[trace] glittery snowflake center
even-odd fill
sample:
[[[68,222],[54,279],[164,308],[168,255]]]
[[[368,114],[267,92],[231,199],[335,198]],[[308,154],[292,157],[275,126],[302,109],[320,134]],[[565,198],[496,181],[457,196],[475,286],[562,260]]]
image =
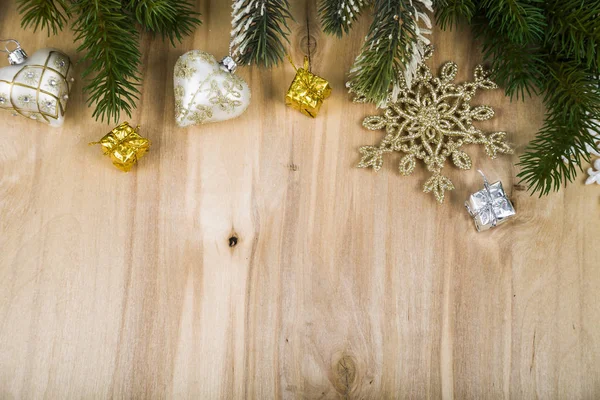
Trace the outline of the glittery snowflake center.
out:
[[[424,183],[424,192],[433,192],[438,202],[443,202],[445,191],[454,189],[452,182],[441,173],[447,157],[451,157],[453,164],[461,169],[470,169],[472,165],[470,157],[459,148],[466,144],[477,144],[484,145],[487,155],[494,159],[500,153],[511,153],[513,149],[505,142],[506,132],[485,133],[473,126],[472,121],[483,121],[492,118],[494,114],[493,109],[488,106],[471,107],[470,102],[478,89],[494,89],[498,86],[489,79],[488,75],[480,65],[475,68],[474,81],[461,84],[453,83],[459,68],[455,63],[449,62],[443,66],[439,77],[434,77],[428,67],[423,63],[419,65],[410,89],[400,75],[399,93],[390,94],[383,115],[366,117],[362,125],[371,130],[385,129],[386,133],[379,146],[364,146],[360,148],[362,158],[358,166],[362,168],[372,167],[377,171],[382,167],[384,154],[391,152],[405,153],[399,164],[399,170],[402,175],[410,175],[414,170],[417,159],[422,160],[433,175]],[[423,59],[431,58],[433,49],[429,46]]]

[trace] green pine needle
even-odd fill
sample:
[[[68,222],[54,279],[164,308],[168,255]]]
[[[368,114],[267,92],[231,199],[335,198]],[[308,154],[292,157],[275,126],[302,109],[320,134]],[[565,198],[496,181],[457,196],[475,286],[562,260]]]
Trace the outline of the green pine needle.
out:
[[[506,35],[498,34],[499,28],[489,23],[483,15],[473,18],[472,25],[476,38],[480,40],[484,59],[490,62],[493,80],[505,89],[506,94],[512,98],[521,99],[542,93],[545,84],[547,69],[543,50],[540,42],[521,43]]]
[[[386,101],[391,86],[398,82],[399,76],[413,58],[413,46],[417,40],[417,29],[413,16],[415,9],[408,0],[375,0],[374,9],[374,19],[370,27],[368,35],[359,55],[355,61],[350,73],[349,84],[354,92],[364,97],[366,101],[382,104]]]
[[[67,20],[71,15],[66,0],[17,0],[18,10],[22,16],[21,25],[24,28],[33,28],[34,32],[41,30],[46,30],[49,36],[62,30]]]
[[[443,29],[452,29],[454,25],[457,25],[461,22],[470,22],[476,13],[477,9],[475,0],[434,0],[434,8],[436,11],[436,22]]]
[[[88,95],[87,101],[90,106],[95,105],[93,116],[97,119],[118,122],[122,111],[130,116],[137,100],[139,92],[138,88],[140,80],[139,73],[139,66],[141,62],[138,33],[130,18],[122,10],[122,3],[118,0],[80,0],[73,4],[73,13],[78,16],[73,25],[77,41],[81,41],[78,51],[84,53],[82,61],[89,63],[82,75],[84,79],[89,78],[84,90]]]
[[[351,24],[357,20],[361,13],[367,6],[371,5],[371,0],[320,0],[318,11],[321,17],[321,22],[323,27],[323,31],[328,34],[334,34],[339,37],[340,37],[349,32]]]
[[[185,0],[174,1],[170,0],[130,0],[127,4],[127,9],[134,15],[137,22],[148,31],[162,35],[163,39],[168,38],[173,46],[182,41],[183,37],[191,34],[196,26],[200,25],[201,21],[197,17],[201,15],[194,11],[194,7],[189,1]]]
[[[516,44],[526,44],[534,41],[538,41],[542,40],[546,26],[546,20],[542,6],[545,0],[483,0],[481,6],[485,13],[490,27],[497,29],[497,32],[511,37],[511,41]]]
[[[88,106],[95,106],[93,117],[108,122],[118,122],[123,111],[130,117],[138,99],[140,82],[139,69],[141,58],[139,47],[139,34],[135,24],[140,24],[142,29],[168,38],[173,45],[192,33],[194,28],[201,23],[192,3],[187,0],[82,0],[72,1],[70,5],[64,0],[18,0],[23,27],[33,27],[34,31],[40,28],[54,34],[63,29],[69,17],[76,16],[72,28],[80,45],[78,51],[84,53],[82,61],[88,62],[82,75],[86,82],[84,90],[88,95]]]
[[[546,0],[545,5],[547,12],[549,24],[546,32],[545,43],[550,52],[565,58],[571,58],[584,63],[589,67],[597,70],[600,65],[600,52],[598,48],[600,41],[600,26],[597,21],[600,14],[600,0]]]
[[[600,73],[600,53],[597,48],[600,43],[600,30],[597,23],[597,17],[600,13],[600,0],[482,0],[478,2],[470,0],[437,0],[437,20],[444,26],[450,26],[460,20],[465,20],[471,23],[476,36],[481,44],[485,59],[491,63],[495,81],[505,88],[507,95],[521,99],[534,94],[543,94],[547,110],[544,126],[527,148],[519,163],[522,169],[518,176],[528,185],[531,192],[545,195],[573,180],[582,168],[581,162],[590,160],[589,149],[595,147],[593,134],[600,131],[600,92],[598,88]]]
[[[517,175],[528,184],[532,192],[546,195],[552,190],[558,190],[562,184],[573,180],[581,169],[582,160],[589,162],[591,158],[586,146],[595,147],[592,132],[600,132],[600,126],[597,122],[600,118],[600,91],[598,87],[598,75],[594,76],[577,61],[563,61],[550,63],[546,94],[544,99],[547,109],[545,124],[534,140],[528,145],[526,153],[522,156],[519,164],[523,170]],[[573,157],[573,154],[582,156]]]
[[[255,64],[261,66],[270,67],[282,61],[286,53],[284,42],[290,43],[288,38],[290,31],[287,25],[287,20],[292,18],[290,13],[288,0],[236,0],[233,5],[232,20],[231,53],[238,64]]]

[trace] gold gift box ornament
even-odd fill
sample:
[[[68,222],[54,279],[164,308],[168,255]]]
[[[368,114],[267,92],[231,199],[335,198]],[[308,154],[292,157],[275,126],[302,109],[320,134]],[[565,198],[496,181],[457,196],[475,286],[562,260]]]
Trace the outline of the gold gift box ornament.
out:
[[[304,64],[303,68],[296,68],[290,57],[288,57],[293,66],[296,71],[296,74],[286,95],[286,105],[296,109],[308,116],[315,118],[319,111],[324,100],[330,96],[332,90],[328,81],[310,72],[310,65],[308,56],[304,58]]]
[[[128,172],[140,158],[144,156],[149,149],[151,142],[139,134],[140,125],[135,128],[131,127],[128,122],[124,122],[116,127],[98,142],[93,142],[89,145],[101,144],[102,148],[103,154],[111,157],[114,166],[123,171]]]

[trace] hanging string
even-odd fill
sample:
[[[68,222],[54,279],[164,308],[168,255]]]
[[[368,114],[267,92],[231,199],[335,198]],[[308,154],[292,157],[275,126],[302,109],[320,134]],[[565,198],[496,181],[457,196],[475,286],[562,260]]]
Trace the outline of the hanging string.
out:
[[[312,66],[311,49],[311,42],[310,27],[309,18],[306,19],[307,33],[307,49],[309,65],[309,72],[313,71],[312,70]]]
[[[4,51],[3,49],[0,49],[0,52],[6,53],[10,53],[21,48],[20,44],[17,40],[13,39],[0,39],[0,43],[6,43],[4,47]],[[16,46],[16,48],[12,50],[9,50],[8,46],[8,42],[9,43],[14,43]]]

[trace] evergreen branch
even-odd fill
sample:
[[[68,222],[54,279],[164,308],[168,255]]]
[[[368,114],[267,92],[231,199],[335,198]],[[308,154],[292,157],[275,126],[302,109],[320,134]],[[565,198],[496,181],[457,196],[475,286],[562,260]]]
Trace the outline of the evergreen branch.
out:
[[[598,76],[592,74],[576,60],[563,61],[550,64],[550,71],[545,99],[547,110],[545,124],[534,140],[530,142],[525,153],[520,160],[521,172],[517,175],[526,182],[533,193],[538,192],[540,196],[548,194],[552,190],[558,190],[563,182],[571,182],[577,174],[577,170],[581,170],[581,157],[572,157],[572,154],[580,154],[585,161],[590,162],[589,149],[594,146],[594,133],[600,131],[600,126],[597,121],[600,117],[600,91],[598,87]]]
[[[535,42],[517,43],[509,32],[504,32],[489,22],[483,14],[473,18],[473,28],[476,38],[480,39],[484,59],[491,63],[492,79],[501,86],[505,88],[505,93],[512,98],[525,99],[525,93],[529,96],[543,92],[546,80],[546,62],[543,56],[544,52],[540,44]]]
[[[424,46],[428,41],[422,34],[417,22],[419,17],[429,23],[425,10],[431,7],[431,2],[426,1],[394,0],[375,0],[374,7],[374,19],[365,42],[351,69],[349,83],[351,90],[366,101],[373,102],[382,105],[386,102],[391,86],[397,87],[403,74],[409,86],[411,74],[424,53]]]
[[[328,34],[334,34],[340,37],[349,32],[352,23],[357,20],[364,8],[371,4],[371,0],[321,0],[320,2],[318,11],[321,17],[321,22],[323,27],[323,31]]]
[[[18,12],[22,15],[21,24],[22,28],[28,28],[32,27],[35,33],[38,29],[47,30],[48,34],[56,34],[63,29],[64,25],[71,15],[66,0],[18,0]]]
[[[282,61],[286,52],[284,41],[289,42],[288,36],[290,31],[287,25],[287,19],[291,17],[288,0],[237,0],[233,2],[230,54],[239,64],[256,64],[261,66],[270,67]]]
[[[436,22],[443,30],[452,29],[453,25],[458,24],[462,21],[470,22],[477,12],[477,6],[474,0],[434,0],[434,7],[436,10]]]
[[[138,87],[140,79],[138,74],[141,56],[138,46],[138,33],[135,28],[135,24],[122,9],[121,0],[80,0],[73,4],[73,13],[78,16],[73,26],[77,41],[81,41],[78,51],[85,53],[81,61],[90,62],[82,74],[84,78],[91,77],[83,90],[88,93],[88,105],[95,104],[96,108],[93,115],[96,119],[118,122],[122,110],[130,117],[139,93]]]
[[[509,37],[513,43],[520,44],[525,44],[534,41],[540,41],[543,39],[546,26],[546,20],[543,8],[538,6],[543,4],[545,0],[483,0],[481,6],[484,10],[490,26],[496,29],[498,33]]]
[[[163,39],[168,38],[173,46],[182,41],[183,37],[191,34],[196,27],[202,23],[197,17],[201,15],[194,11],[194,5],[187,0],[171,1],[173,0],[128,0],[126,4],[128,10],[133,14],[140,25],[151,32],[161,34]]]
[[[551,52],[566,58],[573,58],[578,61],[586,63],[588,67],[597,69],[600,65],[600,54],[598,47],[600,40],[600,27],[597,20],[600,15],[600,1],[564,0],[546,0],[546,6],[549,24],[546,34],[546,44]]]

